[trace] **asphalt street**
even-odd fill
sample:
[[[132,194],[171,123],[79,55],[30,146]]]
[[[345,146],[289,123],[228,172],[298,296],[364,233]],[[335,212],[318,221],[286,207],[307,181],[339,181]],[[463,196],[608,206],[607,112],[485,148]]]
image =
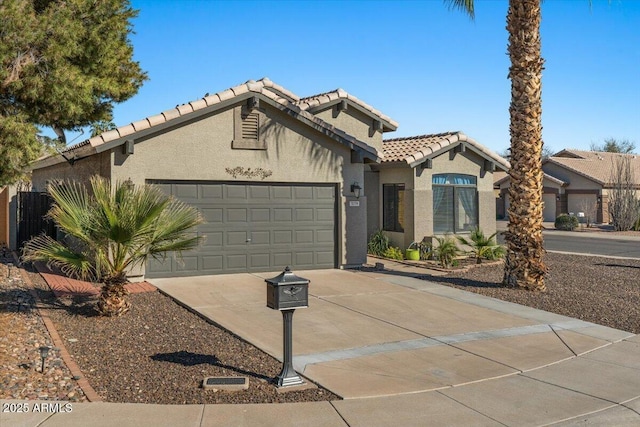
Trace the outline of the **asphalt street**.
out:
[[[640,259],[640,240],[623,239],[612,237],[604,237],[600,235],[596,237],[587,236],[583,233],[560,233],[553,230],[543,232],[545,250],[552,251],[587,254],[596,255],[622,257],[636,258]],[[498,242],[504,243],[504,238],[499,234]]]

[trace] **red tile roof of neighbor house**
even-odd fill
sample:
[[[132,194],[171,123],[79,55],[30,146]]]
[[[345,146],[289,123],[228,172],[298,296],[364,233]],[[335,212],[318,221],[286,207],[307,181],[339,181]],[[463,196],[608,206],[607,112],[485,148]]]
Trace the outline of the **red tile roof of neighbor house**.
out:
[[[99,147],[114,141],[124,141],[126,137],[133,138],[138,133],[176,120],[208,108],[213,109],[220,107],[223,102],[244,95],[248,97],[252,94],[260,95],[271,101],[273,105],[293,113],[294,117],[305,121],[324,133],[345,143],[367,151],[380,158],[384,155],[371,146],[361,141],[317,117],[308,110],[334,100],[345,99],[379,120],[385,125],[385,131],[397,129],[397,123],[352,95],[340,90],[301,99],[293,93],[265,77],[257,81],[250,80],[242,84],[188,103],[179,105],[174,108],[115,129],[108,131],[77,144],[66,148],[63,153],[76,152],[81,155],[91,155],[100,151]],[[31,168],[36,168],[48,166],[43,160],[61,156],[56,155],[42,157]]]
[[[389,139],[383,141],[383,150],[384,156],[381,162],[405,162],[411,166],[414,166],[421,163],[433,155],[437,155],[452,148],[463,143],[482,156],[493,161],[498,165],[500,169],[507,170],[510,166],[508,161],[494,152],[470,138],[463,133],[458,131],[453,131],[441,133],[399,138]]]
[[[546,159],[543,164],[550,163],[555,164],[603,185],[607,185],[611,184],[613,167],[616,160],[622,157],[629,158],[632,170],[634,174],[635,184],[640,184],[640,156],[636,154],[626,154],[606,152],[597,152],[567,149],[561,151]]]

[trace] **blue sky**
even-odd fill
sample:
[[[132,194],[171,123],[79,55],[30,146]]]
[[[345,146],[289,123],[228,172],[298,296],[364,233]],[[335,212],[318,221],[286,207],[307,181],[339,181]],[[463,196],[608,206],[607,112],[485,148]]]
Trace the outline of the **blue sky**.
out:
[[[509,117],[510,83],[507,78],[508,68],[506,20],[507,0],[477,1],[475,22],[459,11],[448,9],[441,0],[400,2],[351,1],[347,2],[276,1],[248,2],[133,0],[132,5],[141,12],[134,22],[135,34],[131,36],[136,58],[151,77],[134,98],[115,107],[114,122],[121,126],[212,93],[265,76],[303,97],[341,87],[400,123],[398,131],[386,134],[386,138],[460,130],[497,152],[509,146]],[[565,148],[589,149],[590,143],[601,143],[604,138],[630,139],[640,148],[640,1],[628,0],[567,1],[549,0],[543,3],[542,40],[545,69],[543,76],[543,136],[546,146],[558,150]]]

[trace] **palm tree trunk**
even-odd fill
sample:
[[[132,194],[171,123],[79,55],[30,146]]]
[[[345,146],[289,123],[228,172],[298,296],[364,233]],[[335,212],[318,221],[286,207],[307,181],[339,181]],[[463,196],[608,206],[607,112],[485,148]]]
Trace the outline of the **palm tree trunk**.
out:
[[[97,305],[98,312],[104,316],[121,316],[130,310],[129,291],[125,288],[126,278],[123,272],[122,274],[116,277],[111,277],[106,279],[103,284]]]
[[[542,232],[542,180],[543,176],[541,158],[542,153],[541,96],[541,81],[543,65],[540,47],[540,25],[541,19],[540,0],[510,0],[507,18],[507,29],[509,33],[509,41],[508,50],[511,61],[509,76],[511,80],[510,128],[511,144],[511,162],[509,195],[510,199],[508,231],[504,234],[507,245],[503,285],[515,287],[520,286],[531,290],[546,291],[544,277],[546,270],[543,260],[544,254]]]

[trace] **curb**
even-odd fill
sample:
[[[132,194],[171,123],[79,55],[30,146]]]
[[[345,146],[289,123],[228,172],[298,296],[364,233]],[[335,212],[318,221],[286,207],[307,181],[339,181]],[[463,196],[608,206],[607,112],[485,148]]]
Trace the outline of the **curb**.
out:
[[[42,302],[38,294],[33,287],[33,283],[29,278],[15,252],[13,252],[13,256],[19,269],[24,282],[28,285],[30,294],[38,304],[34,307],[40,316],[51,338],[53,343],[60,350],[60,355],[74,377],[80,377],[80,379],[76,380],[89,402],[102,402],[103,400],[91,386],[85,377],[77,364],[72,358],[65,346],[63,341],[50,318],[41,310],[39,306]]]

